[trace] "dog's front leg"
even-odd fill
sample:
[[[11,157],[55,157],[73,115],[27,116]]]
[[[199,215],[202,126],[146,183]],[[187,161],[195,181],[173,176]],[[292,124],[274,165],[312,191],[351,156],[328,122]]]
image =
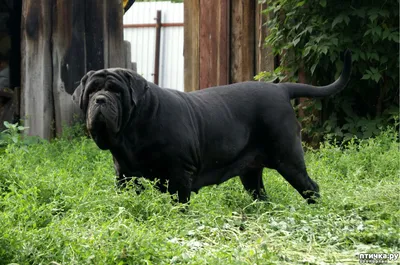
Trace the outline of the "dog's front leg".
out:
[[[192,183],[193,173],[185,170],[178,170],[174,172],[176,173],[171,174],[171,175],[169,179],[168,192],[171,194],[178,194],[178,201],[181,203],[185,203],[189,202],[191,193],[191,189]]]

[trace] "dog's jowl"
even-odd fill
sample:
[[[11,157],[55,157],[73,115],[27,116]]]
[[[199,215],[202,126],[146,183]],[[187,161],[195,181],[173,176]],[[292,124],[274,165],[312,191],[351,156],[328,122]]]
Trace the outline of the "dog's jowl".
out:
[[[87,128],[99,148],[110,151],[113,157],[119,185],[123,186],[133,176],[160,180],[160,190],[178,193],[179,202],[187,202],[192,191],[197,192],[201,187],[221,183],[235,176],[239,176],[246,190],[250,192],[255,199],[266,199],[266,194],[262,179],[262,172],[264,167],[275,169],[310,203],[314,203],[319,194],[319,186],[307,174],[301,142],[300,127],[289,99],[301,97],[326,97],[338,92],[344,88],[349,80],[351,69],[351,53],[346,51],[344,58],[344,68],[338,80],[328,86],[318,87],[303,84],[287,83],[278,84],[258,82],[247,82],[215,87],[188,93],[158,87],[131,70],[116,68],[88,72],[82,79],[73,96],[85,115]],[[168,181],[167,189],[163,184]]]

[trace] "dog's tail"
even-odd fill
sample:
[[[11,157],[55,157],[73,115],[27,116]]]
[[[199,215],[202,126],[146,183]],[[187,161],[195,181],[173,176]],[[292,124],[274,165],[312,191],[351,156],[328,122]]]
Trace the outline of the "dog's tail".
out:
[[[323,97],[329,96],[340,91],[345,88],[347,84],[350,79],[352,59],[350,50],[346,50],[344,56],[344,66],[341,74],[339,78],[333,83],[329,85],[325,86],[321,86],[319,87],[305,84],[293,83],[281,83],[278,85],[282,85],[286,89],[288,94],[291,99],[302,97],[308,97],[312,98]]]

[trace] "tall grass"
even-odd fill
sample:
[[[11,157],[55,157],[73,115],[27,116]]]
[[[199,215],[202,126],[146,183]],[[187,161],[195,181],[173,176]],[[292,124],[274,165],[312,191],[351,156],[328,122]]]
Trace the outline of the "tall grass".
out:
[[[264,170],[264,178],[270,202],[253,202],[236,177],[219,186],[206,187],[197,194],[193,194],[191,202],[185,211],[166,194],[159,193],[149,182],[144,181],[145,191],[138,195],[130,190],[118,191],[114,185],[114,171],[110,153],[99,150],[91,140],[85,138],[61,139],[50,142],[41,142],[25,146],[10,144],[0,154],[0,264],[240,264],[358,264],[358,253],[399,253],[399,200],[400,153],[397,132],[387,129],[378,137],[357,143],[351,141],[345,147],[324,143],[318,151],[307,151],[306,158],[309,173],[320,185],[322,198],[317,205],[307,205],[298,193],[273,170]]]

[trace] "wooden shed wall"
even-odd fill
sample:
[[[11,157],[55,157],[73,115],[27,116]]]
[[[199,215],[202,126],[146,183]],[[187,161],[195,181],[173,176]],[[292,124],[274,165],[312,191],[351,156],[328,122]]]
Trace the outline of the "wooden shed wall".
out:
[[[71,95],[82,77],[87,71],[110,67],[125,67],[122,21],[123,12],[121,0],[24,0],[22,11],[22,45],[21,49],[22,57],[21,71],[22,75],[22,116],[25,120],[25,124],[29,127],[28,134],[35,135],[48,139],[52,138],[56,134],[60,134],[64,125],[71,124],[80,112],[71,100]]]

